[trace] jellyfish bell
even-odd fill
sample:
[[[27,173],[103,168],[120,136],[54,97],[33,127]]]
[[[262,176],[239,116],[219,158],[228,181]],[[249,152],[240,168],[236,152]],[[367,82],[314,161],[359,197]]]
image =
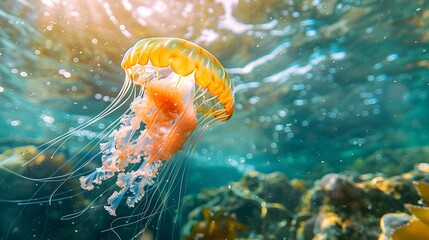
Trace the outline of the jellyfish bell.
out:
[[[92,201],[91,206],[108,194],[108,199],[103,205],[110,215],[116,216],[118,208],[121,204],[133,208],[140,202],[155,204],[154,211],[145,206],[140,214],[121,218],[125,223],[113,222],[110,230],[115,231],[116,228],[138,222],[142,219],[149,219],[164,208],[174,186],[171,182],[180,175],[178,166],[185,163],[194,145],[206,130],[218,122],[225,121],[232,116],[234,109],[234,100],[233,85],[226,71],[217,59],[207,51],[195,44],[183,39],[175,38],[149,38],[141,40],[128,50],[124,56],[121,65],[125,72],[125,81],[117,97],[102,111],[97,116],[73,130],[62,135],[46,143],[44,147],[49,147],[59,143],[61,145],[82,129],[119,110],[130,99],[131,103],[127,110],[112,124],[106,128],[107,133],[100,144],[101,163],[88,174],[83,174],[97,159],[84,160],[78,159],[74,170],[65,175],[49,177],[43,180],[54,181],[71,181],[78,177],[82,189],[93,191],[96,185],[102,185],[104,181],[115,179],[115,186],[110,187]],[[155,191],[162,192],[163,199],[148,198],[143,202],[144,196]],[[83,210],[63,217],[63,219],[70,219],[81,215],[88,207]],[[48,201],[55,199],[55,192],[62,187],[61,182]],[[139,234],[145,231],[148,225],[144,225]]]

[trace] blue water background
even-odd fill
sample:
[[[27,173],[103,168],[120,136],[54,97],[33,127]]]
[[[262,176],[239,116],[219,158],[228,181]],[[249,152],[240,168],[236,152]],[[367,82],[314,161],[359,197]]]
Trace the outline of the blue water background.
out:
[[[216,187],[238,179],[247,171],[254,170],[265,172],[282,171],[290,178],[315,180],[330,172],[353,171],[357,159],[364,159],[376,151],[427,145],[429,133],[428,88],[429,61],[428,44],[429,4],[424,1],[314,1],[225,1],[181,2],[167,1],[153,5],[145,1],[101,1],[85,4],[72,1],[62,4],[51,1],[12,1],[0,3],[0,142],[0,150],[31,144],[39,145],[90,119],[103,109],[117,94],[125,76],[119,64],[125,51],[139,39],[152,36],[177,36],[193,41],[212,52],[228,70],[235,85],[236,109],[234,116],[229,121],[216,125],[202,137],[191,155],[188,178],[188,193],[196,193],[207,187]],[[65,144],[68,155],[77,151],[119,115],[111,115],[100,124],[90,127]],[[365,171],[378,172],[382,169],[367,167]],[[404,164],[404,172],[412,167]]]

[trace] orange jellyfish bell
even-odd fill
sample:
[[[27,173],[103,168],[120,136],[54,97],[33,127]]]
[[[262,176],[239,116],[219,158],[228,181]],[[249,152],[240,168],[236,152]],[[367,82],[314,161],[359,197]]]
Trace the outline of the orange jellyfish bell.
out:
[[[177,75],[183,77],[192,77],[196,84],[209,94],[206,96],[195,100],[199,103],[203,103],[203,105],[199,105],[197,110],[201,113],[208,115],[213,114],[218,120],[227,120],[232,116],[234,108],[233,84],[227,72],[216,58],[206,50],[191,42],[182,39],[174,38],[148,38],[137,42],[134,47],[130,48],[125,55],[121,64],[127,75],[128,76],[134,77],[136,73],[142,74],[143,78],[133,78],[134,83],[138,85],[144,85],[145,76],[149,74],[140,71],[147,69],[152,69],[169,68]]]
[[[197,130],[203,130],[216,122],[228,120],[232,116],[234,108],[234,100],[233,85],[227,72],[216,58],[208,52],[195,44],[185,40],[176,38],[148,38],[138,42],[126,52],[122,62],[122,67],[125,71],[126,77],[123,87],[118,96],[105,113],[107,114],[118,107],[131,88],[131,96],[135,96],[130,107],[121,117],[119,127],[110,134],[107,142],[101,144],[102,165],[87,176],[80,177],[81,187],[87,190],[94,189],[94,184],[100,184],[104,180],[117,176],[116,184],[120,189],[111,195],[105,208],[111,215],[116,215],[116,209],[124,196],[128,196],[126,202],[128,206],[132,207],[142,199],[145,193],[145,187],[154,185],[154,179],[157,175],[164,162],[172,159],[176,153],[183,149],[187,142],[193,142],[192,138],[196,139],[199,135],[193,133]]]

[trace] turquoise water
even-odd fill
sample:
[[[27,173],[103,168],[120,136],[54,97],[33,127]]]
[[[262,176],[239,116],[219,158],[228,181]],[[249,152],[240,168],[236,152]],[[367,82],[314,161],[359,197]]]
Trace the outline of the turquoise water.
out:
[[[236,106],[234,115],[229,121],[215,125],[199,139],[186,164],[176,167],[186,175],[186,192],[176,190],[178,196],[198,193],[207,188],[216,188],[240,179],[244,174],[254,170],[266,173],[281,171],[290,179],[297,178],[312,182],[331,172],[381,173],[390,176],[411,170],[415,163],[428,161],[424,156],[407,152],[396,161],[377,160],[374,154],[385,152],[401,154],[401,149],[425,147],[429,139],[428,116],[428,44],[429,4],[423,1],[287,1],[104,1],[39,1],[13,1],[0,3],[0,153],[12,148],[30,145],[39,146],[94,117],[116,97],[126,76],[120,66],[125,51],[140,39],[155,36],[181,37],[192,41],[213,53],[227,69],[234,83]],[[71,220],[60,220],[65,216],[86,207],[98,193],[82,192],[77,179],[69,179],[50,206],[45,196],[50,196],[55,186],[46,185],[38,192],[41,182],[23,178],[2,170],[0,174],[2,207],[5,211],[0,230],[0,239],[65,239],[70,238],[95,239],[116,238],[111,232],[103,232],[115,218],[103,211],[103,202],[97,202],[97,207]],[[1,164],[16,173],[39,179],[47,178],[64,163],[50,163],[50,150],[67,159],[78,154],[62,168],[66,172],[75,167],[79,159],[99,161],[98,146],[93,140],[113,121],[121,117],[118,112],[79,132],[62,144],[57,142],[47,153],[42,166],[22,166],[19,155],[2,155]],[[178,238],[180,226],[171,222],[174,211],[169,212],[164,223],[172,234],[160,237],[161,239]],[[126,240],[138,232],[138,224],[120,230]],[[171,206],[180,205],[179,197],[171,197]],[[155,221],[148,227],[156,232],[157,226]],[[135,209],[124,208],[124,217]],[[41,198],[39,202],[28,204],[28,200]],[[4,165],[12,159],[19,163]],[[27,224],[27,218],[35,218]]]

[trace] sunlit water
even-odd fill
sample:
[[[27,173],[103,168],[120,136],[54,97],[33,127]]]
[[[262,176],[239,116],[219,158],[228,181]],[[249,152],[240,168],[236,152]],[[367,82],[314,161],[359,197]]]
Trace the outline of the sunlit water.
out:
[[[37,1],[10,1],[0,3],[0,95],[1,107],[0,138],[2,150],[29,144],[41,144],[88,120],[106,106],[117,94],[125,77],[119,63],[125,51],[139,39],[152,36],[174,36],[188,39],[211,51],[227,68],[235,84],[236,108],[234,117],[226,123],[217,125],[203,137],[191,155],[192,160],[188,180],[188,192],[197,192],[206,187],[214,187],[239,178],[245,171],[256,170],[265,172],[282,171],[291,178],[318,179],[325,173],[352,170],[353,162],[359,158],[364,158],[377,150],[426,145],[428,141],[428,52],[429,4],[424,1],[379,1],[373,0],[351,1],[160,1],[65,1],[41,0]],[[119,116],[111,117],[81,132],[64,146],[69,154],[77,151]]]

